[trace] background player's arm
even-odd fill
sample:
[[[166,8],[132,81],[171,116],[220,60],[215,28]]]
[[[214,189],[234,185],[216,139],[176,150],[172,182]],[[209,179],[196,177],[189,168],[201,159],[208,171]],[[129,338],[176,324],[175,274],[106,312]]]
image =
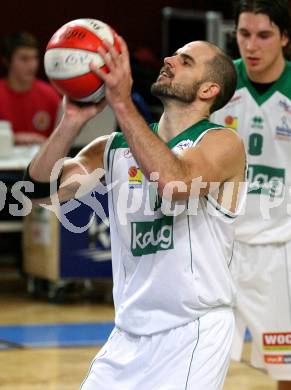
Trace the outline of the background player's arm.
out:
[[[70,102],[66,102],[63,118],[52,134],[42,147],[40,151],[32,161],[29,168],[29,173],[32,178],[37,181],[46,183],[51,181],[51,174],[57,162],[67,156],[70,149],[82,126],[95,115],[102,111],[106,104],[104,100],[98,104],[84,107],[80,107]],[[66,160],[65,164],[61,164],[62,171],[61,176],[61,184],[58,193],[60,201],[64,201],[73,197],[81,184],[73,180],[69,180],[74,175],[88,175],[98,168],[103,168],[103,153],[108,136],[104,136],[97,139],[83,149],[75,158]],[[41,203],[45,200],[42,199],[37,201]]]

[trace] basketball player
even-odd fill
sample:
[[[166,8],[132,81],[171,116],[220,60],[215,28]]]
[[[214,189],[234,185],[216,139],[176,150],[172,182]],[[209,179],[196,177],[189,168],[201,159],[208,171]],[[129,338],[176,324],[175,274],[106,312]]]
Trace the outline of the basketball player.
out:
[[[237,326],[233,354],[234,359],[239,359],[242,347],[245,328],[249,327],[253,338],[252,363],[255,367],[264,367],[272,378],[279,381],[278,389],[291,390],[291,223],[289,207],[290,201],[291,163],[290,143],[291,139],[291,64],[283,57],[290,38],[290,19],[287,0],[241,0],[238,4],[236,19],[236,35],[241,57],[235,64],[238,72],[238,84],[236,93],[227,106],[213,115],[213,120],[236,129],[243,138],[248,152],[249,169],[248,174],[250,185],[246,212],[238,224],[236,231],[236,245],[232,265],[238,288],[238,299],[236,311]]]
[[[229,363],[234,326],[232,309],[235,293],[229,270],[233,241],[232,226],[244,197],[239,184],[245,180],[245,156],[243,144],[235,132],[218,126],[208,121],[209,114],[224,105],[233,95],[236,84],[236,72],[231,60],[212,44],[199,41],[187,44],[170,57],[165,58],[160,74],[152,87],[152,93],[160,98],[164,106],[164,112],[159,122],[149,127],[136,109],[131,98],[132,83],[128,52],[125,42],[120,37],[121,55],[107,42],[110,51],[98,50],[109,69],[108,75],[91,65],[93,71],[104,80],[106,101],[114,110],[122,132],[98,139],[86,147],[73,159],[66,162],[59,178],[59,196],[62,200],[71,199],[79,188],[78,181],[68,180],[75,174],[92,173],[97,167],[105,169],[106,182],[114,188],[109,193],[110,224],[112,244],[113,290],[116,315],[116,326],[109,339],[94,360],[81,388],[85,390],[142,390],[221,389]],[[81,126],[104,107],[105,102],[81,108],[68,101],[62,121],[28,168],[27,178],[35,184],[34,198],[47,197],[50,175],[55,162],[66,155]],[[223,187],[228,187],[224,198]]]

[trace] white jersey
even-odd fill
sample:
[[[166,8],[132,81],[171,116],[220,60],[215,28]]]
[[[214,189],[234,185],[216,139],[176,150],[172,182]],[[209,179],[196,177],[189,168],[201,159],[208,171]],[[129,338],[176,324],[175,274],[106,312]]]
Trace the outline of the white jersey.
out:
[[[249,170],[248,168],[249,191],[245,213],[239,220],[235,234],[238,241],[253,244],[282,243],[291,240],[291,198],[290,193],[291,173],[291,63],[286,61],[285,69],[280,78],[263,94],[259,94],[248,79],[242,59],[235,62],[238,73],[238,85],[234,96],[226,106],[212,115],[212,120],[222,125],[236,129],[244,140],[248,156]]]
[[[235,292],[229,269],[233,247],[233,228],[234,214],[223,212],[211,197],[196,198],[196,206],[186,201],[175,202],[178,208],[176,215],[164,209],[167,205],[157,194],[155,181],[149,182],[142,173],[135,160],[122,133],[114,133],[107,143],[104,155],[107,185],[113,185],[108,195],[112,253],[113,279],[114,285],[113,292],[116,315],[115,321],[118,328],[137,335],[147,335],[177,327],[193,321],[213,308],[233,307]],[[211,129],[220,127],[203,120],[184,131],[166,144],[176,154],[193,146]],[[157,132],[157,124],[153,124],[153,131]]]

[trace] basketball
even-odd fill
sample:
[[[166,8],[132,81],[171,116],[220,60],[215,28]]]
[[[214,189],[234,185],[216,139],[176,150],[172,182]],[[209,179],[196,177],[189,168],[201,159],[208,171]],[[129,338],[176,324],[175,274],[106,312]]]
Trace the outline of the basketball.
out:
[[[46,75],[52,84],[60,94],[68,96],[72,100],[85,103],[90,102],[99,102],[104,96],[104,88],[103,81],[89,69],[89,65],[92,61],[103,70],[109,72],[101,56],[97,53],[97,49],[102,46],[106,52],[109,52],[103,40],[106,39],[119,51],[119,46],[116,32],[107,24],[98,20],[86,18],[74,20],[65,24],[53,35],[48,43],[44,59],[44,66]]]

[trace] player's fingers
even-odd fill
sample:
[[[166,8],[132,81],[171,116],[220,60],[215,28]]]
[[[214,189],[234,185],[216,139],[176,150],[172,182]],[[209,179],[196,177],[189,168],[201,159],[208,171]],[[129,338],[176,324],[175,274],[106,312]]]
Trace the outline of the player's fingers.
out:
[[[111,57],[111,59],[116,65],[119,59],[120,59],[120,55],[116,49],[108,40],[104,39],[104,42],[106,46]]]
[[[118,36],[117,39],[120,47],[121,53],[123,57],[125,64],[129,66],[130,64],[129,56],[129,52],[128,47],[124,39],[120,36]]]
[[[107,74],[106,71],[100,68],[99,69],[99,65],[93,62],[92,61],[89,65],[90,70],[94,73],[104,81],[107,79],[108,72]]]
[[[119,43],[120,49],[122,54],[126,54],[128,57],[129,53],[128,47],[124,39],[120,36],[118,36],[117,39]]]
[[[100,46],[97,50],[99,55],[101,56],[105,64],[108,68],[111,72],[115,66],[114,62],[112,61],[112,57],[110,52],[105,50],[104,48]]]

